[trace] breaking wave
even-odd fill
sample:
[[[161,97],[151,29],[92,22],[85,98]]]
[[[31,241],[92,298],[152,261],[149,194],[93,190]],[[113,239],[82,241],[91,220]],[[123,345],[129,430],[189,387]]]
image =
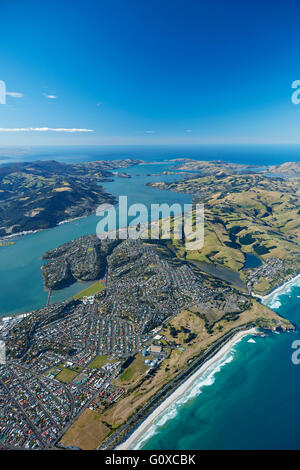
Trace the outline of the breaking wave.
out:
[[[203,392],[201,388],[213,385],[215,381],[215,376],[226,365],[233,361],[236,351],[235,346],[244,338],[241,338],[235,342],[231,349],[218,361],[210,366],[207,370],[196,379],[189,390],[187,390],[185,394],[174,401],[153,423],[145,433],[140,441],[132,449],[137,450],[141,448],[143,444],[156,434],[161,431],[161,428],[171,419],[175,418],[182,406]]]
[[[281,297],[284,296],[289,295],[295,287],[300,287],[300,275],[298,275],[292,279],[281,286],[269,294],[263,297],[262,298],[262,303],[267,306],[271,309],[275,310],[280,308],[282,306],[282,302]]]

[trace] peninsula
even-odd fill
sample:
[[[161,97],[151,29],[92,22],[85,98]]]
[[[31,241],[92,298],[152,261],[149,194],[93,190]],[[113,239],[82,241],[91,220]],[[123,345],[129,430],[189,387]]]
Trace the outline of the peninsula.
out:
[[[192,193],[195,201],[205,203],[205,242],[202,250],[186,251],[184,242],[171,237],[167,239],[99,240],[93,235],[78,238],[44,254],[46,262],[42,269],[45,287],[59,289],[77,280],[105,281],[101,285],[87,289],[75,298],[0,322],[0,339],[5,341],[7,361],[0,368],[0,402],[5,414],[0,442],[3,448],[18,448],[109,449],[120,445],[141,422],[149,423],[155,414],[148,418],[155,409],[160,410],[171,400],[175,389],[179,394],[200,373],[238,338],[253,332],[282,332],[295,330],[293,324],[260,303],[256,297],[268,292],[299,272],[299,180],[297,176],[280,177],[267,170],[216,162],[197,162],[188,160],[180,163],[187,170],[193,168],[193,173],[174,183],[151,183],[153,187]],[[136,440],[136,432],[130,441]]]
[[[231,281],[243,282],[248,290],[260,295],[264,295],[298,273],[300,269],[300,223],[299,219],[300,207],[300,163],[288,163],[275,167],[265,168],[258,171],[257,167],[220,162],[187,161],[176,166],[180,170],[199,170],[198,174],[188,176],[182,180],[172,183],[147,183],[154,188],[193,194],[193,202],[203,203],[205,207],[205,245],[201,251],[183,253],[183,247],[179,247],[185,259],[196,264],[202,269]],[[288,170],[290,177],[285,177]]]
[[[116,204],[115,198],[111,194],[107,194],[99,183],[110,180],[114,177],[113,170],[121,168],[127,168],[142,162],[141,160],[126,159],[111,161],[101,161],[73,164],[67,164],[54,161],[38,161],[27,163],[16,163],[8,165],[2,165],[0,169],[0,237],[5,237],[26,232],[50,228],[66,220],[89,215],[95,211],[98,205],[104,203]],[[121,173],[121,177],[127,177],[126,173]]]

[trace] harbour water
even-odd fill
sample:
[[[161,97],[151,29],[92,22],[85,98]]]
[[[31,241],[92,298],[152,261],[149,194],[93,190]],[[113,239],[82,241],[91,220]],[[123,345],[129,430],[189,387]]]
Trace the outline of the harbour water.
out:
[[[297,332],[253,339],[244,338],[211,370],[196,383],[183,399],[161,416],[138,447],[148,449],[300,449],[300,436],[298,428],[300,417],[300,366],[295,366],[291,360],[292,352],[291,343],[300,336]],[[42,253],[79,236],[95,232],[98,217],[93,215],[55,228],[18,238],[13,246],[0,247],[0,315],[7,315],[31,310],[45,305],[48,293],[44,292],[40,270]],[[299,147],[290,146],[285,148],[267,146],[238,148],[216,146],[207,148],[203,147],[194,148],[179,148],[159,147],[155,148],[67,149],[28,149],[24,155],[1,152],[1,162],[7,163],[40,159],[54,159],[67,162],[86,161],[104,159],[138,158],[154,162],[172,158],[186,157],[206,160],[221,159],[238,163],[265,164],[279,164],[285,161],[300,161]],[[170,163],[133,167],[125,171],[133,175],[131,179],[116,178],[114,182],[104,184],[106,190],[116,195],[128,195],[128,203],[142,202],[148,205],[152,202],[177,202],[190,203],[190,196],[153,189],[145,186],[146,182],[176,179],[173,175],[149,176],[170,167]],[[267,299],[267,304],[272,308],[295,323],[300,325],[300,285],[296,281]],[[64,300],[86,286],[78,283],[53,295],[52,301]]]
[[[97,225],[100,219],[95,214],[49,229],[14,239],[15,245],[0,247],[0,316],[23,312],[43,307],[46,303],[48,293],[44,290],[40,268],[42,264],[41,257],[46,251],[83,235],[95,234]],[[156,189],[146,186],[146,183],[156,181],[170,181],[180,178],[180,176],[169,175],[147,176],[152,174],[156,175],[164,169],[170,168],[170,164],[165,164],[154,164],[140,165],[128,168],[125,172],[133,175],[131,179],[115,177],[114,181],[102,184],[106,191],[117,196],[127,195],[128,206],[135,203],[143,203],[150,209],[150,203],[190,203],[192,196]],[[69,298],[87,287],[90,283],[77,283],[60,291],[53,291],[51,295],[51,302],[61,301]],[[118,207],[116,209],[118,218]]]

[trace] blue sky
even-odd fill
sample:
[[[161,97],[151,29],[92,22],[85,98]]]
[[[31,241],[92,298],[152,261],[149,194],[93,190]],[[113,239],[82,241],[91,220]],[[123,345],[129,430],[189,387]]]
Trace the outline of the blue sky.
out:
[[[295,1],[260,1],[206,0],[67,0],[61,1],[1,0],[0,56],[0,79],[6,83],[6,104],[0,106],[0,145],[120,144],[249,143],[300,143],[300,106],[291,104],[292,82],[300,78],[300,3]]]

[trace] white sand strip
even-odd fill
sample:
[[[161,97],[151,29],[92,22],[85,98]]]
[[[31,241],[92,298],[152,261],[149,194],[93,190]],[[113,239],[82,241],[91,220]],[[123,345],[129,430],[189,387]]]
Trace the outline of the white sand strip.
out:
[[[139,442],[153,425],[156,420],[175,402],[185,395],[186,393],[200,377],[205,371],[219,361],[231,350],[234,345],[244,337],[250,335],[254,335],[258,332],[256,328],[252,328],[237,333],[214,355],[209,359],[172,393],[156,408],[153,411],[125,441],[116,447],[117,450],[131,450],[135,448]]]
[[[274,296],[277,295],[282,294],[280,293],[284,294],[286,289],[289,285],[297,285],[300,280],[300,274],[297,275],[274,290],[268,294],[262,297],[261,298],[263,304],[264,304]]]

